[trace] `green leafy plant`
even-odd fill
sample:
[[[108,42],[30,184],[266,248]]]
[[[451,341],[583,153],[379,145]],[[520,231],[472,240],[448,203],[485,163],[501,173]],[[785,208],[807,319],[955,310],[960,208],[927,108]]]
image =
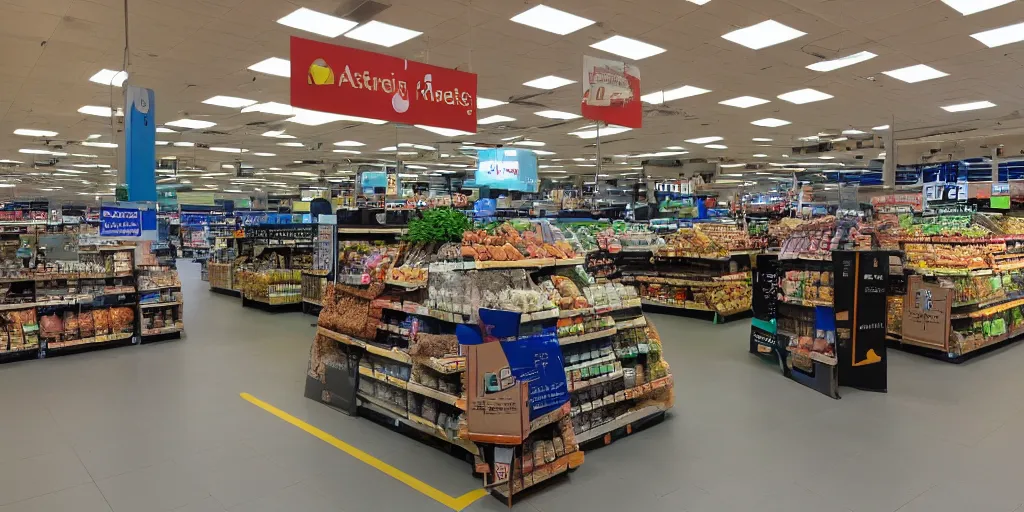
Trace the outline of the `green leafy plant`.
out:
[[[406,241],[415,243],[456,242],[461,240],[463,232],[471,228],[470,220],[460,211],[450,208],[435,208],[422,211],[422,217],[411,220],[408,227],[408,233],[405,237]]]

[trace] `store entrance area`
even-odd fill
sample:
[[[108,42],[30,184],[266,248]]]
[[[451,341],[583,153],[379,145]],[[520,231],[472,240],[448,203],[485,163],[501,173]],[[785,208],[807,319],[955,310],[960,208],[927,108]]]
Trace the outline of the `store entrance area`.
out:
[[[195,264],[179,261],[188,334],[183,340],[6,365],[0,371],[0,512],[279,511],[447,510],[439,502],[240,398],[247,392],[449,496],[460,496],[481,486],[464,461],[363,419],[348,417],[303,397],[303,383],[316,317],[295,313],[272,314],[239,306],[240,299],[210,293]],[[875,394],[844,388],[843,399],[836,401],[776,375],[778,371],[747,353],[748,320],[718,325],[685,317],[649,315],[660,331],[675,378],[675,406],[662,423],[587,454],[587,465],[517,498],[516,510],[551,512],[593,510],[681,511],[1015,511],[1024,503],[1017,468],[1024,453],[1024,401],[1020,397],[1024,351],[1015,345],[957,366],[899,352],[890,353],[889,394]],[[485,495],[465,510],[505,510],[505,504]]]

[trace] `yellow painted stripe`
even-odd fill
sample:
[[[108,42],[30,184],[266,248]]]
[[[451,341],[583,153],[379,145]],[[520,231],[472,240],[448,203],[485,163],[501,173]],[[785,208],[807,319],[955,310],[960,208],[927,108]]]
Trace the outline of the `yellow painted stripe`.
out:
[[[489,493],[483,489],[476,489],[456,498],[451,496],[394,467],[351,445],[346,443],[326,432],[297,418],[286,412],[247,393],[240,393],[241,398],[270,413],[347,454],[408,486],[447,507],[459,512]]]

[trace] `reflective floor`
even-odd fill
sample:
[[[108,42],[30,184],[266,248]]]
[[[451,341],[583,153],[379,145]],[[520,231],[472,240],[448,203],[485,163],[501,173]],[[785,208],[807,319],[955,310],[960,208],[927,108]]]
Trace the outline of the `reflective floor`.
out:
[[[479,487],[465,462],[361,418],[349,418],[301,396],[314,318],[297,313],[273,314],[241,308],[239,299],[209,293],[196,265],[182,261],[187,337],[182,340],[0,366],[0,512],[130,512],[447,510],[439,503],[241,399],[239,393],[248,392],[454,497]],[[607,510],[663,511],[858,512],[1024,511],[1020,469],[1024,448],[1024,346],[1012,346],[959,366],[890,351],[889,394],[873,394],[844,388],[837,402],[781,377],[776,369],[746,354],[749,321],[718,325],[695,319],[653,315],[676,379],[676,406],[665,422],[601,449],[589,451],[582,468],[517,502],[516,510],[552,512]],[[504,504],[487,496],[465,510],[505,510]]]

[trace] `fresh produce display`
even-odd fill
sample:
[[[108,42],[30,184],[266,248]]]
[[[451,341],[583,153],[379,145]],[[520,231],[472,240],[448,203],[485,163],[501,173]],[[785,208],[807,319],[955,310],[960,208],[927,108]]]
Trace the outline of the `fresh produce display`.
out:
[[[655,254],[660,257],[682,257],[701,258],[720,259],[729,257],[729,250],[711,239],[704,231],[696,228],[681,228],[677,232],[667,236],[664,245],[658,248]]]
[[[819,304],[832,306],[834,295],[833,284],[834,282],[832,272],[828,271],[787,270],[784,274],[779,284],[779,299],[785,302]]]
[[[724,248],[728,251],[744,251],[761,249],[765,247],[767,243],[767,239],[763,237],[753,237],[738,224],[716,224],[707,223],[703,224],[697,224],[694,229],[702,232],[716,244]]]
[[[751,288],[749,280],[740,280],[709,282],[695,282],[689,285],[678,285],[668,284],[671,280],[662,279],[657,282],[644,282],[644,278],[638,278],[640,284],[640,298],[654,305],[661,305],[679,307],[687,309],[706,311],[713,311],[726,316],[751,309]]]
[[[291,304],[301,302],[301,294],[302,272],[299,270],[279,269],[280,270],[244,271],[239,274],[239,286],[244,298],[272,304]]]
[[[398,245],[388,244],[378,241],[374,242],[356,241],[339,241],[338,271],[339,281],[350,284],[369,284],[373,282],[384,282],[387,278],[391,267],[398,258],[400,250]]]
[[[525,269],[507,269],[503,270],[459,272],[432,272],[429,276],[428,297],[426,305],[432,309],[473,316],[478,308],[489,308],[528,313],[556,309],[556,304],[553,300],[549,289],[533,283]]]
[[[435,208],[422,211],[422,217],[410,220],[405,240],[414,243],[435,243],[456,242],[462,239],[463,233],[471,228],[470,220],[460,211],[450,208]]]
[[[803,222],[792,231],[790,235],[782,244],[779,259],[794,259],[831,260],[831,251],[838,248],[839,240],[837,236],[836,221],[835,216],[825,216],[811,221]]]
[[[31,309],[5,311],[0,314],[0,354],[30,350],[35,350],[39,348],[39,327],[36,317],[36,309]]]
[[[929,237],[936,237],[973,239],[985,237],[993,233],[989,229],[974,222],[972,215],[943,215],[931,217],[919,217],[901,216],[901,227],[904,231],[904,237],[910,238]]]
[[[578,248],[574,248],[565,238],[561,230],[546,220],[529,221],[517,220],[505,222],[490,230],[465,231],[462,236],[462,256],[479,261],[515,261],[546,258],[565,259],[575,258]]]

